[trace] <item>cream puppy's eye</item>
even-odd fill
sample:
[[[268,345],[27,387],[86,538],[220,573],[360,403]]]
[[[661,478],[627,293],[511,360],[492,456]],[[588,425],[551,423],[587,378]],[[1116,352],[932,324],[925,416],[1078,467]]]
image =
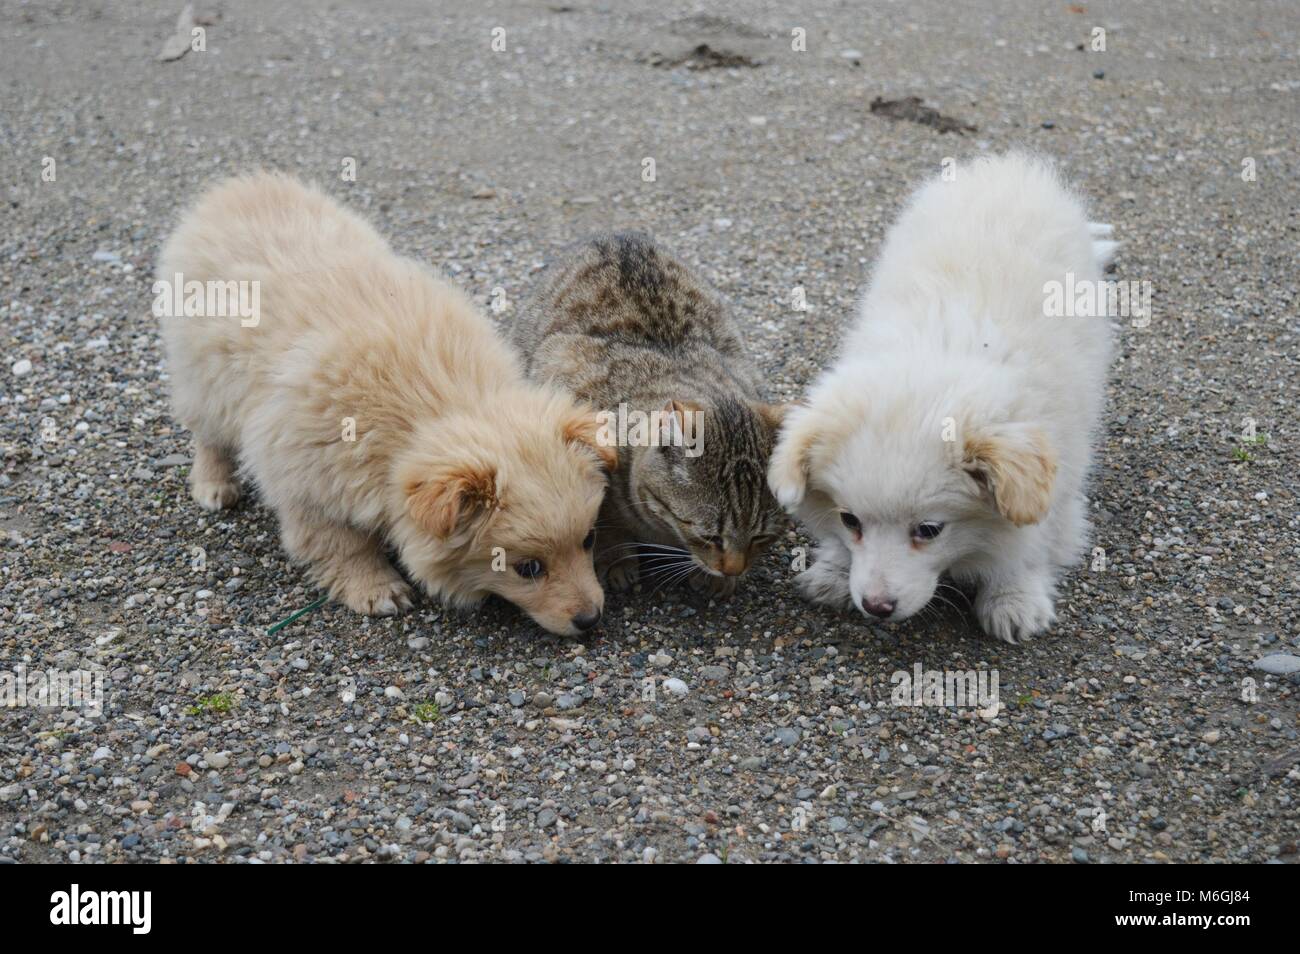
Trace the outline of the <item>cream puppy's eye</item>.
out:
[[[530,559],[521,561],[515,564],[513,568],[518,575],[526,579],[535,579],[545,575],[546,572],[544,564],[540,561],[535,559]]]
[[[944,522],[932,521],[926,521],[914,526],[911,532],[912,538],[919,542],[923,542],[931,540],[939,536],[945,526]]]
[[[858,518],[850,512],[842,511],[840,514],[841,521],[845,527],[855,534],[860,534],[862,530],[862,525]]]
[[[593,548],[595,540],[595,531],[593,528],[583,540],[582,544],[583,550],[590,550]]]

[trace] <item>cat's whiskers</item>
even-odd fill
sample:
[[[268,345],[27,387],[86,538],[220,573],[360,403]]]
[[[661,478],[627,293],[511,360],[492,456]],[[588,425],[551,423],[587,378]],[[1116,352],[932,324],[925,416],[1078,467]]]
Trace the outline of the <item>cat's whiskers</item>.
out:
[[[671,574],[684,567],[694,567],[694,561],[678,559],[663,559],[651,564],[648,569],[646,575],[649,580]]]
[[[651,595],[657,593],[663,588],[674,584],[689,577],[697,568],[693,561],[680,568],[676,574],[670,574],[657,585]]]
[[[662,551],[681,554],[685,554],[689,552],[682,548],[663,544],[644,543],[634,542],[617,545],[608,549],[615,551],[634,548],[655,551]]]
[[[959,588],[951,584],[940,581],[936,589],[936,595],[939,590],[950,590],[959,596],[969,609],[971,607],[970,599],[967,594]]]

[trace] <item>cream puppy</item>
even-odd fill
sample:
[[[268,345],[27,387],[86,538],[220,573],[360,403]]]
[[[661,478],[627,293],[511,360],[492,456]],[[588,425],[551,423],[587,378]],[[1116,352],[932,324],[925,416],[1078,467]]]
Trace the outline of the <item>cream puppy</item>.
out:
[[[206,509],[229,507],[239,497],[238,472],[250,478],[278,518],[284,546],[334,598],[363,614],[391,614],[410,607],[409,588],[385,554],[390,544],[413,580],[453,605],[468,606],[493,593],[515,603],[551,632],[572,635],[597,623],[604,599],[592,566],[594,527],[615,449],[597,446],[595,416],[562,393],[526,381],[517,356],[464,294],[416,262],[397,256],[371,226],[319,192],[284,176],[261,174],[223,182],[204,195],[163,248],[155,293],[164,304],[162,322],[176,418],[195,434],[192,495]],[[188,316],[165,304],[183,299],[166,293],[173,282],[198,290],[244,281],[257,292],[239,299],[259,304],[258,315],[208,314],[203,301],[187,301]]]
[[[789,412],[770,465],[769,480],[776,497],[820,538],[814,564],[798,580],[804,593],[816,602],[855,606],[875,620],[905,620],[934,600],[943,574],[976,587],[974,610],[985,633],[1010,643],[1045,631],[1054,620],[1055,578],[1085,547],[1088,529],[1083,492],[1102,406],[1110,351],[1110,326],[1106,316],[1048,317],[1045,305],[1052,283],[1097,284],[1115,243],[1095,240],[1110,229],[1089,224],[1079,201],[1066,190],[1046,162],[1015,154],[960,165],[953,181],[935,181],[919,189],[887,237],[857,321],[834,364],[813,386],[805,405]]]

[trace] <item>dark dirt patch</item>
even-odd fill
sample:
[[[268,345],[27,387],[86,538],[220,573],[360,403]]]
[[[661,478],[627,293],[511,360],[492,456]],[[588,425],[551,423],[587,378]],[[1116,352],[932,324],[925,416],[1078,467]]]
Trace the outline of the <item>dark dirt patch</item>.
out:
[[[762,65],[761,61],[744,54],[721,49],[715,49],[704,42],[681,54],[671,55],[652,53],[645,60],[649,65],[659,68],[672,68],[683,66],[691,70],[705,70],[719,68],[754,68]]]
[[[898,100],[887,100],[877,96],[870,104],[870,112],[894,120],[905,120],[936,129],[941,134],[951,132],[961,135],[967,132],[977,132],[977,127],[959,120],[942,115],[937,109],[925,106],[919,97],[908,97]]]

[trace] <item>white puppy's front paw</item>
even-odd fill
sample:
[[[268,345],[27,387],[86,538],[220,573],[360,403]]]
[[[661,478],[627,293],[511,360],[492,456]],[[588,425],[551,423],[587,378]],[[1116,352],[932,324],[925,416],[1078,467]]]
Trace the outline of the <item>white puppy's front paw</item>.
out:
[[[815,563],[797,576],[796,583],[801,593],[809,601],[842,609],[851,607],[852,603],[847,572],[843,567],[833,562],[822,560]]]
[[[1005,585],[997,587],[981,587],[976,596],[974,607],[976,615],[985,633],[999,640],[1014,645],[1046,631],[1055,619],[1054,603],[1050,586],[1038,585],[1025,588]]]

